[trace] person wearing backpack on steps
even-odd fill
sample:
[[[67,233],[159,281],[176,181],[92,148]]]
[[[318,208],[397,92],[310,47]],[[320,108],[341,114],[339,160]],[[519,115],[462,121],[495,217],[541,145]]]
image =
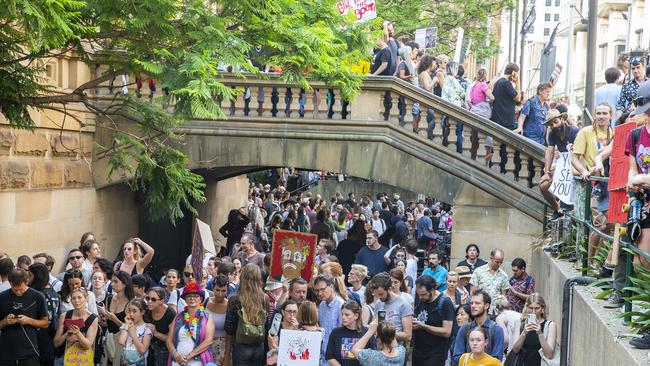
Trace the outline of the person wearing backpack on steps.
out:
[[[261,271],[257,265],[250,263],[241,268],[240,285],[236,294],[229,299],[226,312],[225,327],[226,334],[225,355],[223,366],[233,365],[240,366],[252,366],[263,365],[265,358],[264,349],[265,325],[269,300],[263,289],[264,285],[262,280]]]

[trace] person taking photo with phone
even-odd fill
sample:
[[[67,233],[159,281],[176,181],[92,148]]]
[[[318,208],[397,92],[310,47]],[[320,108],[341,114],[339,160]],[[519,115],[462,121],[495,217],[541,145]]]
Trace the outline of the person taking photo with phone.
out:
[[[555,358],[556,350],[556,346],[557,328],[555,323],[547,319],[547,309],[545,301],[538,293],[533,293],[529,297],[525,305],[522,320],[524,324],[519,323],[515,324],[516,329],[521,329],[519,333],[515,332],[513,339],[512,352],[520,352],[524,349],[525,360],[524,364],[527,366],[537,366],[542,364],[542,357],[549,359]]]

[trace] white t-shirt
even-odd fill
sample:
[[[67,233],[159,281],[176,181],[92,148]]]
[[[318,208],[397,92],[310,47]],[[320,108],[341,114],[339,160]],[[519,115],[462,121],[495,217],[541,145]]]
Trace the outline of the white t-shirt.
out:
[[[372,231],[373,230],[377,231],[379,237],[380,236],[384,233],[384,232],[386,229],[386,225],[383,219],[378,219],[376,220],[371,218],[372,227]]]
[[[6,291],[7,290],[11,288],[9,281],[8,280],[6,281],[0,282],[0,292]]]

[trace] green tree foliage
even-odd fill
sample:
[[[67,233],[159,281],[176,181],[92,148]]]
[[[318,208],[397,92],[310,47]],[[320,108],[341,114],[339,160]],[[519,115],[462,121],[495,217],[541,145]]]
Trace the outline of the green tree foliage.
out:
[[[322,80],[340,89],[345,96],[352,96],[361,83],[361,77],[351,72],[350,66],[367,57],[370,24],[352,24],[352,17],[340,17],[332,0],[49,0],[7,0],[0,9],[0,109],[13,127],[31,129],[36,127],[28,112],[29,108],[58,110],[84,127],[88,122],[68,112],[70,104],[81,105],[97,116],[96,130],[108,130],[112,138],[97,149],[108,158],[111,173],[136,175],[131,187],[145,192],[152,219],[169,218],[173,221],[182,216],[183,208],[193,212],[192,201],[205,201],[203,179],[186,168],[187,158],[176,147],[184,142],[182,137],[174,133],[174,129],[190,118],[226,118],[215,101],[231,98],[236,91],[219,83],[219,65],[231,65],[236,73],[258,71],[248,61],[250,52],[258,43],[266,51],[261,61],[283,69],[282,79],[309,88],[308,77]],[[95,71],[95,77],[72,90],[62,90],[49,85],[43,76],[47,59],[64,54],[78,57]],[[170,93],[153,103],[108,88],[109,82],[117,77],[118,85],[122,74],[139,75],[146,79],[155,78],[158,91],[166,87]],[[162,109],[161,105],[174,105],[172,114]],[[105,95],[101,103],[94,99],[93,94]]]
[[[396,32],[407,34],[413,38],[416,29],[428,27],[438,27],[438,40],[434,54],[442,53],[452,55],[455,49],[458,26],[464,28],[464,40],[472,40],[468,50],[475,55],[478,60],[487,58],[497,53],[500,45],[495,41],[495,37],[488,29],[488,18],[493,17],[492,22],[500,22],[499,18],[494,16],[500,15],[505,10],[511,9],[515,5],[515,0],[378,0],[378,13],[384,18],[390,20],[394,23]]]

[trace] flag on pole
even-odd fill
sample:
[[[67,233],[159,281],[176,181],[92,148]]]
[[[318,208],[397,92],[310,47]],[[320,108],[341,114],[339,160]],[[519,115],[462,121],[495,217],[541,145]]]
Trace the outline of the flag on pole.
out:
[[[536,17],[535,5],[534,7],[534,4],[531,10],[526,18],[522,27],[521,34],[525,35],[530,32],[530,30],[532,27]]]
[[[548,55],[551,53],[554,46],[556,35],[558,29],[559,23],[557,23],[551,35],[547,44],[543,50],[543,55]]]

